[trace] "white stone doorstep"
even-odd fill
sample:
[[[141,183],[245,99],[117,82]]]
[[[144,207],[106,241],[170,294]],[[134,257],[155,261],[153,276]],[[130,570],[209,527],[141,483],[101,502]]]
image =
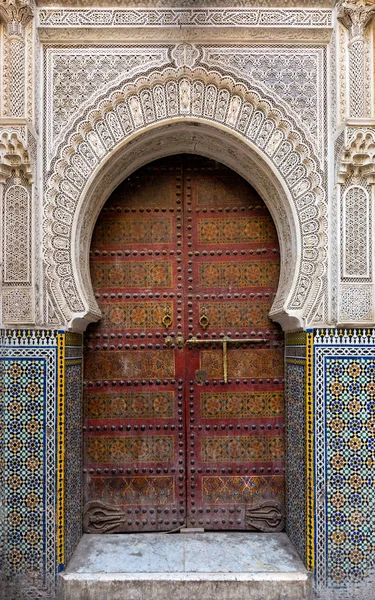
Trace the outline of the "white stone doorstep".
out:
[[[112,582],[119,581],[186,581],[233,581],[237,582],[259,581],[263,582],[267,581],[271,582],[308,581],[309,577],[309,572],[276,572],[240,573],[147,573],[61,573],[60,577],[67,581],[103,582],[108,581]]]

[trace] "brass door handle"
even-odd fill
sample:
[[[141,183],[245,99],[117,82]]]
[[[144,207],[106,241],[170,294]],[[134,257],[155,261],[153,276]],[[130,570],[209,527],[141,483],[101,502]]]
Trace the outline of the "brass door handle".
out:
[[[203,305],[201,308],[201,312],[199,320],[199,323],[203,329],[206,329],[209,325],[209,320],[207,315],[206,314],[206,307]]]
[[[222,351],[223,367],[223,376],[224,384],[228,382],[227,350],[227,345],[230,343],[259,343],[267,341],[261,338],[252,338],[234,339],[224,336],[223,338],[215,339],[201,339],[193,337],[185,341],[186,344],[192,346],[197,346],[201,344],[222,344],[223,352]]]
[[[173,321],[172,318],[171,313],[171,309],[168,305],[165,310],[165,312],[164,316],[162,320],[162,323],[167,330],[170,326],[171,326]]]

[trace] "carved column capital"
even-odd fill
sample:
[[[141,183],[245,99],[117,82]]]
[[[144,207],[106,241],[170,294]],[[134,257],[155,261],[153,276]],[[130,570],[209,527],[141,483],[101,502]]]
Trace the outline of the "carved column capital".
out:
[[[373,0],[339,0],[337,6],[338,14],[338,18],[349,31],[351,40],[358,38],[363,38],[365,29],[375,14],[375,5]]]
[[[0,0],[0,19],[4,21],[8,26],[9,35],[22,36],[24,31],[24,28],[33,17],[35,8],[35,0]]]
[[[355,178],[365,179],[369,185],[375,185],[375,130],[365,129],[359,129],[349,140],[345,147],[339,164],[338,181],[340,184],[344,184],[351,175]]]
[[[29,154],[22,142],[18,137],[16,133],[3,132],[0,136],[0,183],[5,183],[7,179],[13,175],[17,178],[23,177],[29,184],[32,183],[32,171],[29,158]]]

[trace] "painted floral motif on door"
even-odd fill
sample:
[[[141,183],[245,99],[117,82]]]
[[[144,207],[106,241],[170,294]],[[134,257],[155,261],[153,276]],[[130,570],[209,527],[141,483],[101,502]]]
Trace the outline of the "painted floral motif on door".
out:
[[[127,179],[109,198],[98,219],[91,244],[91,270],[93,286],[103,316],[100,322],[89,327],[86,337],[85,364],[85,506],[84,527],[87,532],[166,531],[185,526],[227,530],[281,531],[284,525],[284,463],[283,334],[268,316],[277,288],[279,273],[279,249],[275,228],[267,208],[252,187],[225,166],[198,156],[182,155],[151,163]]]

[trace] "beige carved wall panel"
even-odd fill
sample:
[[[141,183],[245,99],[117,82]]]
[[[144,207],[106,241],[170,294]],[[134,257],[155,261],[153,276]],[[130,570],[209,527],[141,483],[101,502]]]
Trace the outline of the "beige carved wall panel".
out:
[[[306,135],[277,103],[277,107],[253,84],[251,88],[233,78],[205,68],[169,67],[115,88],[78,118],[58,150],[58,160],[54,160],[46,189],[45,226],[45,251],[47,281],[51,300],[70,323],[75,327],[100,316],[89,283],[87,260],[79,262],[75,245],[81,236],[89,239],[94,223],[86,223],[85,210],[93,210],[93,202],[88,193],[86,182],[94,180],[97,188],[106,164],[115,165],[122,153],[128,164],[127,170],[120,173],[122,178],[136,168],[134,151],[127,151],[126,142],[130,143],[135,137],[158,125],[194,121],[216,132],[212,137],[221,138],[221,156],[215,157],[228,165],[224,147],[231,148],[232,153],[242,155],[239,146],[247,145],[248,162],[256,161],[263,163],[262,172],[267,173],[274,186],[284,188],[283,193],[278,192],[281,213],[274,218],[280,230],[285,229],[282,220],[287,221],[290,232],[289,240],[281,238],[284,253],[293,262],[293,269],[285,262],[285,273],[271,314],[286,325],[290,316],[289,327],[301,325],[309,316],[315,305],[317,293],[324,294],[326,273],[324,244],[326,231],[325,196],[319,162],[307,140]],[[102,199],[97,200],[96,210],[101,206],[111,190],[104,186]],[[243,174],[254,184],[256,178],[248,171]],[[119,165],[109,176],[112,181]],[[267,199],[271,210],[273,199]],[[208,144],[202,154],[209,152]]]
[[[278,229],[283,256],[283,270],[272,314],[287,329],[341,322],[370,323],[375,314],[373,302],[373,235],[374,127],[363,123],[373,115],[373,80],[368,66],[373,57],[372,6],[352,1],[338,3],[338,22],[331,2],[313,1],[302,7],[292,1],[226,2],[225,12],[208,0],[204,6],[188,0],[168,3],[133,0],[124,7],[111,2],[70,5],[47,1],[18,0],[4,3],[14,8],[2,15],[3,55],[10,67],[2,71],[3,99],[1,114],[20,121],[7,124],[6,136],[0,144],[0,173],[3,183],[2,230],[5,261],[2,270],[2,281],[7,290],[3,298],[3,316],[7,315],[7,322],[32,323],[36,312],[38,324],[83,329],[87,322],[100,316],[92,293],[86,252],[97,213],[115,185],[146,161],[172,150],[200,152],[235,168],[257,188],[269,206]],[[329,237],[340,228],[340,244],[330,252],[330,270],[328,266]],[[19,249],[12,246],[7,227],[26,239]],[[38,151],[43,159],[41,177],[35,180]],[[357,60],[354,77],[348,77],[347,64]],[[17,150],[4,149],[16,132]],[[16,263],[17,250],[26,251],[27,261]],[[35,302],[32,290],[37,282],[39,293]],[[10,287],[17,286],[18,294],[11,296]],[[39,65],[43,63],[43,80],[39,78]],[[33,257],[33,244],[42,249]],[[43,43],[40,61],[38,37]],[[43,138],[37,138],[43,121]],[[43,229],[43,244],[38,236]]]

